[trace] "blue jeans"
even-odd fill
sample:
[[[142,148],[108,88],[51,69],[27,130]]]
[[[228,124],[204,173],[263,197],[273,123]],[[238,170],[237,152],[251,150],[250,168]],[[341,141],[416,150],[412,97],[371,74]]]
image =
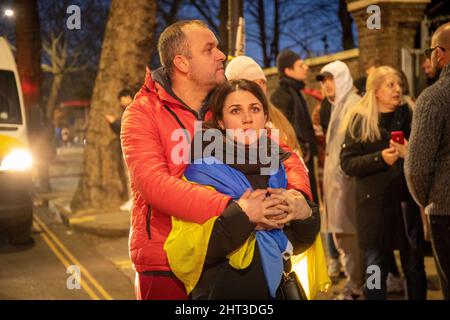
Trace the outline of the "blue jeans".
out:
[[[418,251],[408,248],[409,249],[399,251],[403,270],[405,275],[407,287],[407,300],[425,300],[426,298],[427,286],[424,262],[424,257]],[[370,288],[367,286],[369,282],[367,281],[372,274],[366,272],[366,284],[364,289],[367,300],[386,300],[386,284],[387,274],[389,270],[389,256],[393,253],[390,251],[383,251],[372,248],[364,250],[364,256],[366,268],[372,265],[378,266],[380,269],[380,288]]]

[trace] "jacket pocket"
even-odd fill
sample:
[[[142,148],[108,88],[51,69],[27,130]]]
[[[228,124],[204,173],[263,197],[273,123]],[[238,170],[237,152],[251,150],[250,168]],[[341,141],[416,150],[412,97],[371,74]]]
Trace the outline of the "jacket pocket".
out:
[[[148,237],[148,239],[151,239],[151,233],[150,226],[152,210],[151,206],[148,206],[148,208],[146,216],[146,229]]]

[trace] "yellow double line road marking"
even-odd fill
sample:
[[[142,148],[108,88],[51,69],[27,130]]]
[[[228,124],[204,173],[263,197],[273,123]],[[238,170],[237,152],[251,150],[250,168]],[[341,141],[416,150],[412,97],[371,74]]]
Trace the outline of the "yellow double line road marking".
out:
[[[49,247],[60,261],[67,269],[71,265],[75,265],[80,268],[81,274],[81,285],[88,295],[94,300],[98,300],[102,299],[111,300],[113,299],[93,276],[89,272],[70,252],[61,242],[47,226],[34,214],[34,227],[39,231],[44,231],[40,234]],[[92,288],[93,286],[99,294],[99,296]],[[88,281],[83,281],[84,278]]]
[[[122,260],[118,261],[115,261],[114,264],[121,269],[131,269],[132,267],[131,261],[129,260]]]

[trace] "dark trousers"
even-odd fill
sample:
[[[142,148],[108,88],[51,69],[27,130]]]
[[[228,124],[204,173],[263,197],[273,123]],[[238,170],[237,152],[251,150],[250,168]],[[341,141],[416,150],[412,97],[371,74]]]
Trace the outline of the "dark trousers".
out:
[[[326,243],[328,251],[328,253],[331,259],[338,259],[339,257],[339,253],[336,247],[333,237],[333,233],[326,233]]]
[[[366,284],[364,289],[367,300],[386,300],[386,281],[389,270],[389,261],[392,251],[384,251],[372,248],[364,250],[364,256],[366,267]],[[424,259],[423,255],[417,251],[410,248],[405,250],[400,250],[400,256],[402,265],[406,280],[407,288],[407,300],[426,300],[427,285],[425,272]],[[370,284],[376,284],[376,281],[373,281],[373,268],[371,272],[367,272],[371,266],[378,266],[380,273],[380,277],[378,282],[381,286],[370,287]]]
[[[305,162],[306,166],[308,170],[308,174],[310,182],[311,194],[312,192],[313,199],[312,199],[314,203],[318,204],[318,196],[317,185],[315,176],[314,161],[313,162],[314,157],[312,157],[309,161]]]
[[[450,273],[450,216],[443,216],[429,215],[428,218],[430,225],[430,230],[433,253],[435,260],[442,291],[445,300],[450,300],[450,287],[449,283]]]
[[[397,264],[395,259],[394,252],[392,251],[389,256],[388,259],[388,273],[392,273],[394,276],[398,276],[400,275]]]

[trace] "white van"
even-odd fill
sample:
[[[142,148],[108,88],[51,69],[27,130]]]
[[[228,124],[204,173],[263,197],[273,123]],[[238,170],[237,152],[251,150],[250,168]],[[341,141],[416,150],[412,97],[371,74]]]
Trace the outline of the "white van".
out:
[[[5,38],[0,37],[0,235],[6,236],[12,244],[27,242],[30,237],[33,210],[31,169],[32,159],[28,146],[27,121],[17,67],[10,46]]]

